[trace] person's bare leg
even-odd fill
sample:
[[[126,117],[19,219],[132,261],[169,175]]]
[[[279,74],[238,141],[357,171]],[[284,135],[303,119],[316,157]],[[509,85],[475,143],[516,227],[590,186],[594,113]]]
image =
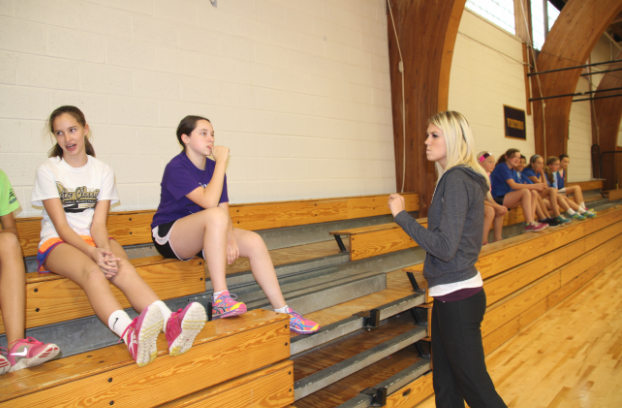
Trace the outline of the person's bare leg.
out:
[[[241,257],[248,257],[252,272],[255,279],[266,295],[272,306],[276,309],[284,307],[286,303],[282,294],[268,250],[263,240],[257,233],[250,231],[234,228],[234,235],[236,239]]]
[[[126,253],[120,245],[115,241],[111,239],[110,244],[111,250],[116,257],[122,259],[118,263],[118,271],[114,277],[108,280],[123,292],[134,309],[140,313],[144,310],[143,309],[159,299],[155,293],[151,288],[140,276],[130,262]]]
[[[534,221],[533,215],[532,196],[529,190],[523,189],[519,190],[513,191],[505,195],[503,204],[507,209],[515,208],[519,205],[521,205],[523,209],[524,216],[527,223],[530,223]]]
[[[229,217],[227,211],[221,208],[216,207],[201,211],[178,220],[172,228],[169,243],[179,257],[186,259],[192,258],[203,249],[213,288],[215,292],[227,291],[226,276],[226,264],[227,232]]]
[[[555,198],[557,194],[557,191],[553,188],[547,188],[544,192],[544,194],[541,194],[542,199],[544,199],[548,197],[548,201],[545,202],[551,209],[552,212],[555,217],[559,216],[560,214],[559,208],[557,204],[557,200]]]
[[[17,340],[24,338],[25,332],[25,297],[26,287],[25,272],[21,249],[17,236],[10,232],[4,232],[0,231],[0,310],[2,314],[8,345]]]
[[[494,208],[488,205],[485,205],[484,229],[483,232],[482,244],[488,243],[488,238],[489,234],[493,221],[495,217],[495,213]]]
[[[502,238],[502,232],[504,220],[504,216],[495,216],[494,223],[493,228],[494,226],[494,236],[495,242],[501,240]]]
[[[79,285],[85,293],[95,313],[101,321],[107,325],[109,316],[115,311],[123,309],[111,291],[110,285],[104,274],[94,261],[85,254],[76,248],[68,244],[60,244],[52,250],[47,259],[44,266],[49,270],[67,278]]]

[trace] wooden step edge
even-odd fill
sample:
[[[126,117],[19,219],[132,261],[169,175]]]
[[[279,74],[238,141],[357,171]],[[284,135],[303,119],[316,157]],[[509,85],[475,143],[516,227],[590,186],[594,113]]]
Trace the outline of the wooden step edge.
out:
[[[235,397],[236,389],[249,383],[255,382],[263,377],[269,376],[274,377],[271,382],[282,381],[284,376],[290,380],[288,384],[285,384],[290,398],[284,402],[288,404],[294,402],[293,384],[293,374],[294,362],[291,360],[284,360],[259,370],[246,374],[225,382],[185,396],[181,398],[158,406],[160,408],[180,408],[192,406],[198,407],[209,406],[215,406],[213,401],[205,401],[211,398],[218,397],[219,399],[228,401],[230,404],[217,405],[218,407],[239,406],[239,402],[235,403]],[[274,399],[276,393],[271,392],[270,398],[271,402],[277,403]],[[282,375],[278,377],[272,374],[279,374],[280,371]],[[273,405],[280,408],[283,405]]]
[[[387,397],[385,408],[396,408],[413,407],[425,400],[430,396],[434,394],[433,385],[433,373],[431,370],[429,373],[425,374],[399,389]]]
[[[165,258],[160,255],[130,259],[130,263],[136,268],[139,268],[172,263],[186,263],[189,268],[203,265],[203,259],[196,257],[189,261],[181,261],[177,259],[169,258]],[[62,279],[68,279],[63,276],[52,272],[38,273],[40,272],[26,272],[26,284],[31,284]]]
[[[130,367],[136,364],[130,355],[125,344],[121,343],[116,345],[68,357],[53,360],[39,366],[10,373],[0,376],[0,403],[25,395],[31,392],[59,386],[83,378],[93,376],[124,367]],[[289,331],[289,316],[261,309],[256,309],[235,317],[207,322],[204,328],[195,339],[193,349],[202,345],[233,336],[237,334],[280,322]],[[168,347],[164,332],[158,336],[157,346],[159,358],[168,354]]]
[[[613,242],[613,239],[606,243],[602,244],[585,253],[579,257],[555,269],[536,280],[507,296],[490,305],[487,306],[486,313],[487,313],[501,306],[526,292],[535,286],[545,281],[552,276],[562,272],[571,264],[592,256],[604,245],[606,245],[610,242]],[[619,245],[622,246],[622,233],[615,237],[620,240]],[[484,291],[486,284],[486,279],[484,282]]]

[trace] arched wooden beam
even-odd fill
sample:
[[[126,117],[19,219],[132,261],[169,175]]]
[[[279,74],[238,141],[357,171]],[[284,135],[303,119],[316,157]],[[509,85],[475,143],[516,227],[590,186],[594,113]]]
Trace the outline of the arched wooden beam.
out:
[[[406,122],[406,166],[404,190],[420,193],[420,217],[425,217],[433,194],[436,177],[432,163],[427,161],[424,143],[426,136],[427,120],[437,112],[447,110],[448,105],[449,77],[454,47],[460,21],[466,0],[445,0],[441,1],[419,0],[390,0],[403,58]],[[401,191],[402,181],[404,145],[402,117],[402,79],[398,68],[400,59],[389,12],[387,12],[389,36],[389,53],[391,80],[392,114],[393,118],[397,190]]]
[[[622,10],[622,0],[569,0],[562,10],[548,36],[536,61],[538,72],[586,64],[592,50],[606,28]],[[571,97],[545,100],[544,116],[541,101],[534,102],[533,109],[535,141],[536,152],[541,155],[551,156],[566,153],[569,127],[569,119],[572,102]],[[581,73],[581,69],[532,76],[533,97],[547,96],[574,93]]]
[[[599,144],[601,152],[616,150],[618,134],[622,120],[622,97],[613,97],[615,98],[598,99],[593,101],[594,105],[593,111],[595,128],[593,132],[593,144]],[[603,91],[607,89],[618,88],[622,88],[622,71],[605,73],[598,86],[598,91]],[[605,178],[604,189],[609,190],[615,188],[615,168],[610,156],[605,162],[611,164],[603,167],[603,173],[601,177]],[[609,92],[600,92],[596,94],[598,97],[618,94],[622,94],[620,91],[611,91]],[[618,63],[607,66],[608,69],[622,68],[622,63]],[[622,159],[619,155],[615,155],[615,162],[619,163]],[[615,58],[617,60],[622,59],[622,52],[621,50]]]

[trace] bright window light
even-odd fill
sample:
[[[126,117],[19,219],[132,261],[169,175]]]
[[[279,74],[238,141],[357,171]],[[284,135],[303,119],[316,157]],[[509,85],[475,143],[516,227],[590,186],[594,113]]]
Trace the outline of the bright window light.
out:
[[[515,34],[514,0],[467,0],[466,5],[467,8],[509,32]]]

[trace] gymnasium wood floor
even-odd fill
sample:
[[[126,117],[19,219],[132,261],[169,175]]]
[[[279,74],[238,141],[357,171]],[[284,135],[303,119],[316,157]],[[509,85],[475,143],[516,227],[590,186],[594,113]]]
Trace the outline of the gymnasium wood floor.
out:
[[[519,334],[496,350],[487,357],[487,366],[498,391],[509,407],[542,408],[622,408],[622,257],[609,266],[584,287],[541,317]],[[417,408],[431,408],[435,406],[433,396],[417,406]]]

